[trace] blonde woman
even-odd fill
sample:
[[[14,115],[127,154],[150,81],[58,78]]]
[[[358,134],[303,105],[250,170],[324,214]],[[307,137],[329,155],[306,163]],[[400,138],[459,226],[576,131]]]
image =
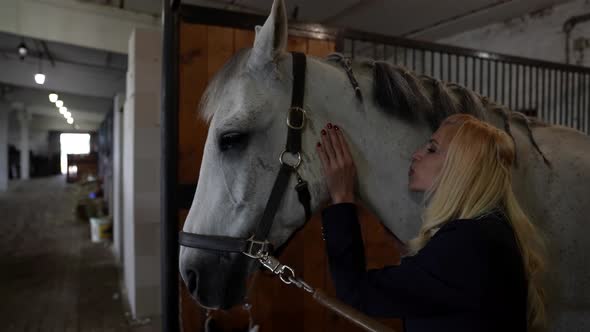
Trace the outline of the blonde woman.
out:
[[[367,271],[362,239],[358,222],[354,195],[355,167],[341,129],[330,124],[322,131],[322,141],[317,147],[333,204],[323,210],[323,229],[332,277],[338,295],[343,301],[372,316],[403,318],[406,332],[428,331],[541,331],[546,327],[544,295],[540,280],[544,265],[543,242],[538,232],[519,206],[511,187],[511,170],[515,156],[515,147],[510,137],[496,128],[467,115],[459,114],[447,118],[426,144],[413,155],[409,173],[409,190],[425,192],[425,204],[421,229],[418,236],[407,244],[407,254],[398,265]]]

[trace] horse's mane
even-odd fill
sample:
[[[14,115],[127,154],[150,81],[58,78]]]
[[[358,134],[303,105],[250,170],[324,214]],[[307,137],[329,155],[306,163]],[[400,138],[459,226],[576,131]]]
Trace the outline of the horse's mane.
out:
[[[479,119],[489,121],[488,115],[491,111],[500,115],[504,123],[504,129],[516,143],[512,134],[510,123],[513,119],[523,125],[532,144],[542,157],[546,165],[550,164],[536,142],[533,136],[532,127],[545,127],[549,125],[537,119],[527,117],[522,113],[513,111],[502,105],[495,103],[471,90],[455,83],[443,82],[435,78],[424,75],[418,76],[407,68],[383,61],[365,60],[356,60],[351,63],[354,72],[363,75],[371,75],[373,79],[373,98],[383,111],[407,120],[424,119],[433,131],[437,129],[445,118],[453,114],[462,113],[470,114]],[[342,55],[337,53],[328,56],[328,60],[343,59]]]
[[[407,120],[424,119],[433,131],[437,129],[445,118],[453,114],[462,113],[470,114],[481,120],[489,121],[488,115],[492,112],[500,115],[504,123],[504,129],[510,136],[516,145],[511,129],[511,120],[516,120],[523,125],[532,144],[542,157],[546,165],[550,164],[534,139],[532,128],[537,127],[545,127],[549,125],[537,119],[530,118],[519,112],[515,112],[504,106],[493,102],[469,89],[455,83],[443,82],[435,78],[423,75],[418,76],[407,68],[383,61],[365,60],[356,60],[351,62],[354,74],[373,76],[373,97],[382,110],[391,114]],[[209,123],[217,109],[209,102],[221,98],[229,92],[227,82],[230,78],[244,73],[247,67],[245,63],[249,57],[250,49],[243,49],[234,56],[216,73],[203,94],[199,107],[199,113]],[[334,60],[344,59],[343,55],[336,53],[328,56],[328,63],[335,64]]]

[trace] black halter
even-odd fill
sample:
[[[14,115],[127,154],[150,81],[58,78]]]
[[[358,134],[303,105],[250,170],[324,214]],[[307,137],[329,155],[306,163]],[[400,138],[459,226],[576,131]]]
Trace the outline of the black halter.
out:
[[[223,236],[203,235],[183,232],[179,233],[179,244],[186,247],[229,252],[241,252],[252,258],[259,258],[261,254],[270,252],[272,249],[267,239],[275,216],[286,190],[290,176],[293,172],[297,177],[297,184],[295,188],[299,199],[305,210],[306,221],[311,217],[311,196],[308,189],[307,182],[300,177],[297,170],[301,162],[301,148],[302,132],[305,126],[306,114],[303,107],[306,65],[306,57],[303,53],[292,52],[293,64],[293,81],[292,100],[287,119],[288,132],[286,148],[280,156],[281,167],[270,194],[266,207],[254,233],[250,238],[238,238]],[[286,163],[283,159],[287,153],[297,158],[297,162],[293,165]]]

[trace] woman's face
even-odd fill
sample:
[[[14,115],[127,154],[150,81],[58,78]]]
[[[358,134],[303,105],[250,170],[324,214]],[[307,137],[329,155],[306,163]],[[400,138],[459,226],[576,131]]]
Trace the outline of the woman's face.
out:
[[[409,172],[409,189],[412,191],[423,192],[430,188],[438,175],[442,169],[446,156],[449,144],[456,130],[456,126],[443,123],[435,133],[433,133],[427,144],[420,148],[413,154]]]

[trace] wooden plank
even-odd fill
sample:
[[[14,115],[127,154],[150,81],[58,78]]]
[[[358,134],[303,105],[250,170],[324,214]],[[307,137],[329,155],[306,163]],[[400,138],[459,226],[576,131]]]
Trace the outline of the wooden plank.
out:
[[[242,49],[247,48],[252,48],[254,42],[255,36],[255,35],[254,31],[249,30],[235,29],[234,32],[234,48],[236,52],[237,52]]]
[[[179,89],[179,138],[178,151],[179,155],[178,166],[178,181],[182,184],[196,183],[198,177],[200,165],[202,159],[204,143],[207,135],[207,124],[197,117],[198,104],[208,82],[208,27],[204,25],[182,24],[180,30]]]
[[[208,37],[207,44],[207,56],[208,60],[207,67],[209,80],[213,77],[218,70],[231,58],[234,53],[234,29],[230,28],[214,26],[209,26],[207,33]]]
[[[321,40],[309,39],[308,44],[308,49],[307,53],[312,56],[321,57],[325,57],[330,54],[335,52],[335,42],[328,40]]]
[[[287,50],[290,52],[298,52],[307,53],[308,49],[308,39],[300,37],[296,37],[290,36],[287,45]]]

